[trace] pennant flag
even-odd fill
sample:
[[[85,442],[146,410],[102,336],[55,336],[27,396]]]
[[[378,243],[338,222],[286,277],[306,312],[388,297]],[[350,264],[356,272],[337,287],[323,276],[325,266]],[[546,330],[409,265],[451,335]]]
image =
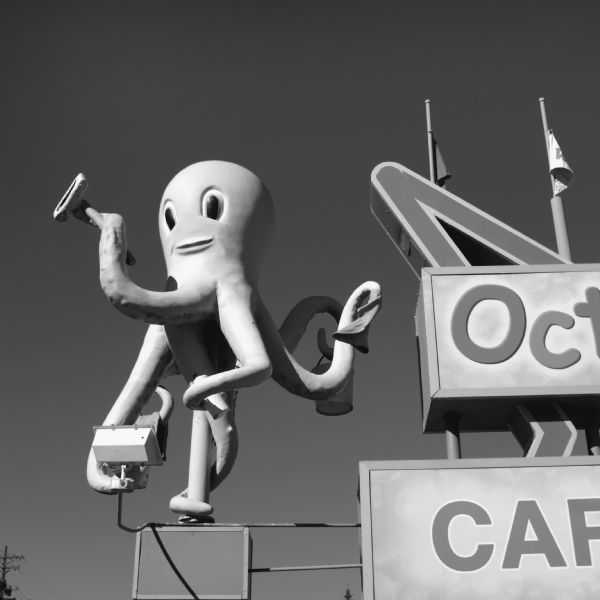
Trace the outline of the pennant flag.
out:
[[[565,159],[552,130],[548,131],[549,141],[548,150],[549,168],[553,183],[553,190],[555,195],[559,194],[567,188],[572,180],[574,174]]]
[[[439,147],[435,138],[432,138],[434,147],[434,175],[435,183],[441,187],[444,187],[445,183],[452,176],[448,170],[439,148]]]

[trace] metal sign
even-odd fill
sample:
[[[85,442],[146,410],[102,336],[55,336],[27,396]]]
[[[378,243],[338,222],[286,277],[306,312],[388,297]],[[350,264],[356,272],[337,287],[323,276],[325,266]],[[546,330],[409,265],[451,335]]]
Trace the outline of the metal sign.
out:
[[[600,595],[600,496],[597,483],[600,479],[600,457],[567,458],[465,459],[461,460],[368,462],[360,464],[360,485],[364,600],[392,600],[398,598],[417,598],[421,600],[474,600],[494,598],[521,600],[558,600],[564,598],[590,600]]]
[[[162,526],[156,528],[156,535],[149,526],[137,534],[134,571],[133,600],[189,600],[193,597],[177,576],[170,565],[166,553],[188,585],[201,600],[249,600],[250,538],[248,528],[228,526],[192,527]],[[156,540],[158,535],[164,551]]]
[[[416,275],[420,278],[420,269],[425,266],[442,267],[524,264],[561,264],[570,263],[555,252],[549,249],[398,163],[386,162],[376,166],[371,175],[372,188],[371,208],[374,215]]]
[[[579,435],[577,428],[558,402],[538,404],[517,404],[507,424],[524,451],[525,456],[568,456],[572,454]],[[584,414],[583,418],[589,418],[589,414]]]
[[[594,407],[600,394],[600,265],[550,265],[534,267],[483,267],[424,269],[416,317],[420,359],[423,403],[423,426],[425,431],[440,431],[444,429],[443,414],[454,411],[461,413],[461,429],[466,430],[504,430],[515,406],[525,398],[531,400],[560,401],[563,407]]]

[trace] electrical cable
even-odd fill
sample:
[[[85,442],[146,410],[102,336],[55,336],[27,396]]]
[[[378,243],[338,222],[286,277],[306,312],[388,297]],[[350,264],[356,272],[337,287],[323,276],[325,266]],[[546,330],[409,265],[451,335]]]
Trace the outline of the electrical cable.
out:
[[[200,600],[176,566],[163,543],[157,531],[157,527],[163,526],[163,524],[149,522],[137,527],[129,527],[122,523],[122,501],[123,492],[118,492],[118,508],[117,523],[119,528],[127,532],[138,533],[149,528],[152,532],[159,547],[173,572],[194,600]],[[258,528],[264,527],[283,528],[291,527],[302,528],[325,528],[329,527],[352,528],[362,527],[360,523],[257,523],[253,524],[238,525],[243,527]],[[249,573],[315,570],[361,568],[362,564],[353,564],[324,565],[314,566],[249,568]],[[205,523],[194,523],[193,526],[212,527],[223,527],[223,524]],[[172,524],[181,527],[191,527],[189,523]]]
[[[125,526],[122,522],[122,500],[123,492],[118,492],[118,527],[125,531],[132,533],[138,533],[147,528],[151,528],[157,543],[169,565],[174,573],[188,592],[192,596],[193,600],[199,600],[198,597],[175,565],[156,530],[157,523],[146,523],[138,527],[131,527]]]
[[[15,576],[14,581],[18,582],[18,586],[28,593],[28,594],[44,600],[56,600],[56,597],[52,595],[44,588],[38,583],[34,580],[25,578],[22,575],[20,579]]]
[[[119,491],[118,494],[118,507],[117,524],[119,528],[125,531],[132,533],[137,533],[148,527],[155,525],[154,523],[145,523],[138,527],[131,527],[127,526],[122,523],[122,502],[123,492]]]
[[[219,527],[237,527],[260,528],[361,528],[361,523],[318,523],[314,522],[294,523],[221,523],[216,524],[211,522],[194,522],[190,523],[168,523],[168,527],[177,527],[186,528],[200,526],[204,528]],[[136,527],[130,527],[122,523],[122,496],[125,492],[118,492],[118,507],[117,524],[120,529],[132,533],[136,533],[153,526],[161,527],[167,523],[148,522]]]
[[[173,571],[183,585],[190,594],[194,600],[200,600],[193,590],[189,585],[172,560],[161,539],[157,532],[154,523],[150,527],[155,537],[156,541]]]
[[[49,592],[59,600],[64,600],[64,597],[51,585],[49,581],[42,576],[32,565],[27,558],[24,558],[24,564],[30,569],[32,573]]]
[[[40,598],[49,598],[42,592],[41,596],[39,590],[34,588],[31,582],[24,580],[23,578],[19,579],[15,577],[12,579],[19,582],[17,586],[15,586],[19,588],[19,593],[24,594],[30,597]]]
[[[43,585],[34,579],[26,576],[21,572],[13,576],[13,580],[17,583],[18,587],[22,589],[28,596],[39,598],[42,600],[63,600],[61,597],[53,593]]]

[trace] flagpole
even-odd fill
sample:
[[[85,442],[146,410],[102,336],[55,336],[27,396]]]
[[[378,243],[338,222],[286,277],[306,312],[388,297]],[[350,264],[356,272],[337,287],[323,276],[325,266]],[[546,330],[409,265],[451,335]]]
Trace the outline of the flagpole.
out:
[[[558,252],[561,257],[571,262],[571,253],[563,207],[562,199],[559,194],[554,194],[554,179],[551,173],[550,177],[553,194],[551,201],[551,206]],[[548,162],[550,167],[549,144],[549,130],[547,120],[544,97],[539,100],[547,153]]]
[[[452,412],[444,415],[444,421],[446,444],[446,451],[447,459],[460,459],[462,456],[460,440],[460,414]],[[434,144],[431,120],[430,100],[426,98],[425,102],[429,159],[430,181],[435,184],[437,176],[434,159]]]
[[[426,98],[425,102],[426,112],[427,134],[428,143],[429,161],[429,169],[430,173],[429,177],[431,182],[435,183],[435,179],[436,175],[435,173],[434,158],[434,149],[432,128],[431,123],[431,119],[430,100]]]
[[[553,217],[558,250],[559,254],[564,258],[571,261],[571,254],[563,208],[562,199],[560,194],[554,194],[554,179],[551,173],[550,174],[553,195],[551,200],[551,204]],[[598,430],[598,421],[595,414],[586,415],[586,421],[585,432],[589,455],[600,455],[600,436]],[[550,148],[549,131],[545,107],[545,102],[543,96],[539,100],[546,145],[548,162],[550,168]]]

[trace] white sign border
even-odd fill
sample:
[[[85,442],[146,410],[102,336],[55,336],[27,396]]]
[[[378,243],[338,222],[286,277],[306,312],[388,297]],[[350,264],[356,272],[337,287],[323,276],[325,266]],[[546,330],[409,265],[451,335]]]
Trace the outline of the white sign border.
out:
[[[386,470],[427,470],[505,468],[519,468],[569,466],[600,466],[600,456],[571,456],[569,457],[535,457],[529,458],[517,457],[495,458],[451,459],[376,461],[360,461],[359,466],[359,504],[361,528],[361,551],[363,590],[363,600],[382,600],[375,598],[374,580],[372,527],[371,498],[371,472]]]
[[[438,347],[434,324],[432,278],[437,276],[466,275],[520,274],[574,272],[600,272],[600,264],[588,264],[534,265],[464,267],[430,267],[422,269],[422,275],[420,295],[416,313],[417,337],[419,344],[419,361],[421,372],[421,385],[423,424],[423,431],[430,432],[443,431],[443,424],[432,425],[431,413],[434,405],[441,401],[447,401],[446,411],[457,410],[448,400],[467,401],[483,398],[488,399],[498,398],[498,402],[513,398],[512,404],[518,403],[519,399],[526,398],[530,400],[541,399],[582,398],[600,396],[600,386],[591,386],[587,385],[556,387],[517,387],[498,390],[494,388],[472,388],[449,390],[441,389],[440,384],[438,358]],[[459,410],[466,418],[470,414],[469,410]],[[511,401],[507,401],[506,411],[510,412]],[[475,427],[468,427],[464,430],[485,430]]]

